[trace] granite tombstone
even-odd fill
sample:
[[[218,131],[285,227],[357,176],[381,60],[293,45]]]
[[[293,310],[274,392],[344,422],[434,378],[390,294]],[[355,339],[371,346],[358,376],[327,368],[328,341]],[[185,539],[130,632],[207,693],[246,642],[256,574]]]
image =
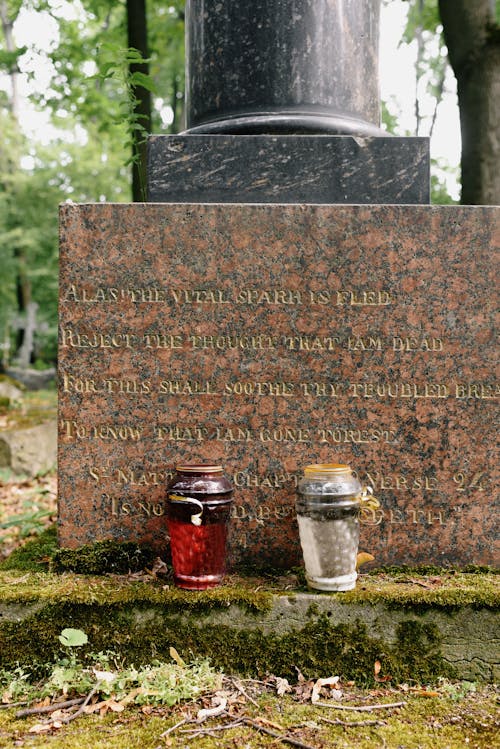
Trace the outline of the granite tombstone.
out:
[[[361,548],[374,554],[377,564],[458,563],[494,564],[497,560],[494,493],[499,481],[492,425],[498,397],[494,352],[495,266],[499,241],[499,212],[493,207],[429,207],[429,157],[427,140],[388,138],[380,130],[375,69],[379,1],[299,3],[295,0],[259,0],[254,4],[225,0],[214,4],[188,2],[188,132],[150,140],[149,204],[63,206],[61,210],[59,481],[59,539],[71,548],[103,537],[152,543],[161,555],[167,555],[164,486],[178,461],[221,461],[236,486],[230,553],[231,562],[287,567],[301,561],[294,507],[296,480],[303,466],[313,461],[350,463],[381,500],[381,509],[362,518]],[[332,53],[319,54],[327,39]]]
[[[198,205],[142,204],[63,206],[61,218],[60,386],[60,541],[68,547],[103,538],[149,541],[165,553],[164,484],[178,461],[221,461],[236,486],[231,559],[235,562],[249,561],[288,566],[300,560],[294,515],[295,484],[301,467],[312,461],[350,463],[381,499],[381,511],[364,517],[362,547],[375,555],[378,563],[457,562],[493,563],[496,539],[492,498],[499,478],[491,423],[496,400],[493,323],[494,253],[500,240],[496,208],[400,206]]]

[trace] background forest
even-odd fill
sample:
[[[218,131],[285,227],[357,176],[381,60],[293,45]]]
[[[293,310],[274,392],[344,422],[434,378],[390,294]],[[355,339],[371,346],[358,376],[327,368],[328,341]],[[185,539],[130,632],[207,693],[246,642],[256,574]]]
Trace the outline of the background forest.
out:
[[[0,349],[2,370],[13,364],[43,368],[53,366],[57,357],[58,204],[68,200],[79,202],[144,200],[146,133],[173,133],[183,129],[184,65],[184,0],[119,0],[0,0]],[[416,47],[414,118],[415,128],[411,132],[401,124],[401,113],[395,100],[381,103],[384,127],[395,135],[431,135],[440,113],[439,107],[450,81],[449,59],[457,80],[462,134],[462,203],[500,203],[500,115],[500,2],[496,0],[384,0],[384,5],[402,4],[407,9],[406,26],[400,43]],[[16,34],[28,12],[37,12],[39,19],[50,20],[51,38],[19,47]],[[433,202],[452,203],[443,174],[455,167],[436,162],[432,178]],[[45,113],[44,125],[33,136],[32,129],[36,111]],[[28,317],[30,333],[34,331],[33,345],[25,334]]]

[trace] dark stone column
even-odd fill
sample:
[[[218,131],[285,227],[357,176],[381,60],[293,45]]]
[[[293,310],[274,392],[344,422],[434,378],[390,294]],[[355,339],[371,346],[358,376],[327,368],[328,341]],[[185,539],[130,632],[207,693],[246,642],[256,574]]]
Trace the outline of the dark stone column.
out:
[[[187,126],[189,132],[241,134],[248,133],[313,133],[379,135],[378,45],[380,0],[186,0]]]
[[[149,143],[148,184],[150,201],[167,202],[397,203],[425,203],[429,201],[429,142],[422,138],[393,138],[380,129],[379,105],[378,50],[380,0],[186,0],[187,105],[187,132],[172,136],[151,136]]]

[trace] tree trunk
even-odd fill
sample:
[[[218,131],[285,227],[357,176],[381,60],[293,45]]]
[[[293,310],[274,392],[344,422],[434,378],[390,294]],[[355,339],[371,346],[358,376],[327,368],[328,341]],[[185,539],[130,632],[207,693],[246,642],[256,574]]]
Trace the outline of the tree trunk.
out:
[[[146,190],[147,143],[147,133],[151,133],[151,96],[149,90],[139,85],[134,85],[132,89],[133,97],[133,114],[135,123],[145,129],[143,131],[135,129],[133,133],[132,158],[132,198],[134,202],[140,202],[145,200]],[[148,59],[146,8],[146,0],[126,0],[127,14],[128,46],[139,51],[144,59]],[[129,70],[131,75],[138,72],[148,76],[149,70],[148,62],[141,63],[130,63]]]
[[[16,48],[13,37],[13,21],[9,16],[6,0],[0,0],[0,18],[4,35],[6,52],[14,53]],[[9,102],[11,112],[17,123],[19,120],[19,96],[17,59],[8,72],[11,84],[11,96]]]
[[[14,58],[16,47],[13,35],[14,19],[9,16],[9,11],[6,0],[0,0],[0,20],[4,36],[6,52],[13,54],[13,62],[8,73],[11,85],[11,94],[8,100],[8,107],[16,129],[19,133],[19,119],[20,101],[19,96],[17,59]],[[16,244],[13,249],[14,256],[16,263],[16,294],[18,314],[24,315],[32,299],[32,290],[27,268],[28,264],[25,251],[22,245]],[[17,149],[13,148],[7,155],[7,159],[11,172],[19,168]],[[25,338],[25,330],[21,327],[16,334],[16,350],[18,351],[22,348]],[[15,202],[15,180],[8,189],[10,201]]]
[[[439,0],[439,7],[449,58],[457,80],[462,142],[461,168],[462,172],[462,204],[500,205],[500,28],[495,19],[495,0]]]

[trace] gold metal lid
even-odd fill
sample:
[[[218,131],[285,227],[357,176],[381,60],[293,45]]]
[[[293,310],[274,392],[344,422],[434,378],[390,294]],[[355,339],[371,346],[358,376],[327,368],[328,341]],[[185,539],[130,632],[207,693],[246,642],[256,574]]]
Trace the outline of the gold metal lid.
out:
[[[323,464],[310,464],[304,468],[304,474],[317,474],[319,473],[325,475],[342,475],[351,474],[351,469],[349,465],[332,463],[327,463]]]
[[[179,472],[188,473],[219,473],[223,471],[223,467],[219,465],[209,464],[180,464],[175,466],[175,470]]]

